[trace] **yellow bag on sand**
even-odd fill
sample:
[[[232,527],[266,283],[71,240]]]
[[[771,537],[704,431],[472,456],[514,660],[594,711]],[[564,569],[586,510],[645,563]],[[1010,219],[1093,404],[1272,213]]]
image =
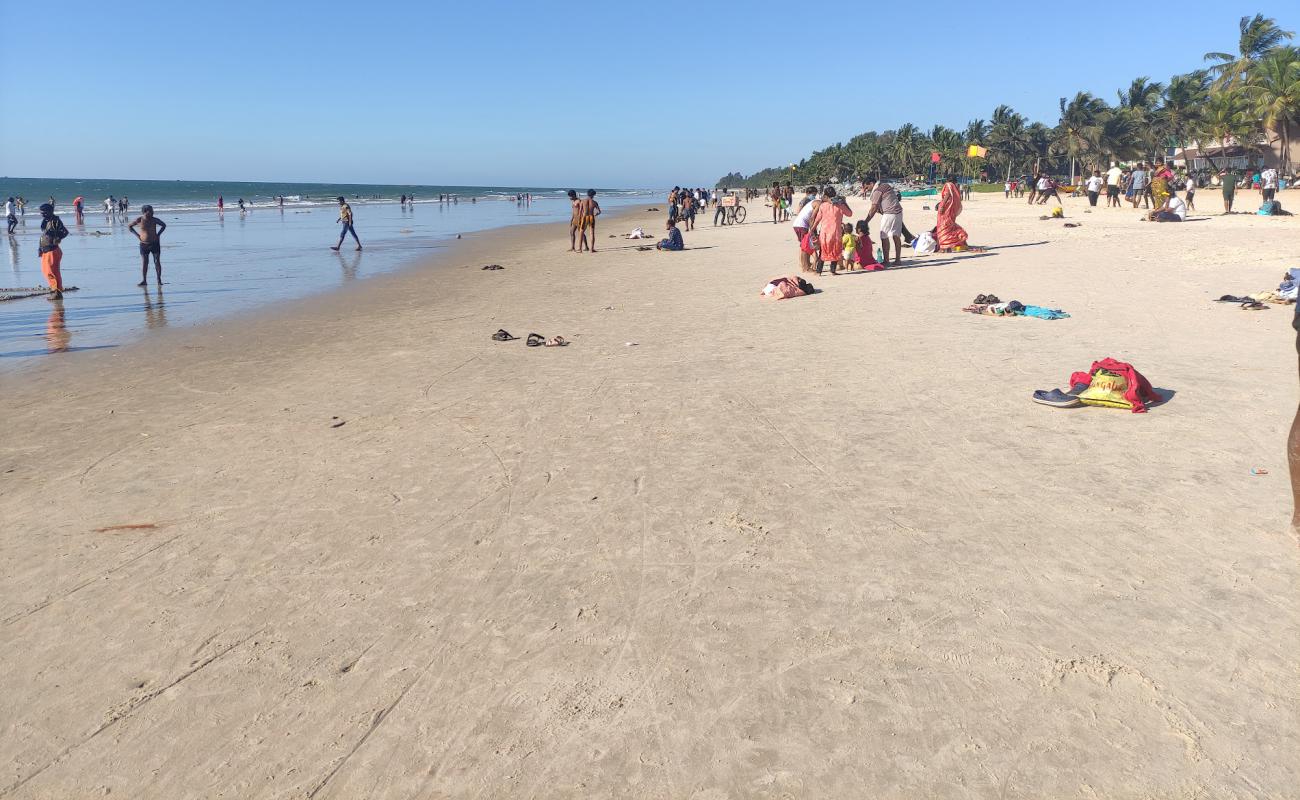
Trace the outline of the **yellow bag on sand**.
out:
[[[1078,395],[1080,401],[1088,405],[1127,409],[1132,410],[1133,406],[1125,396],[1128,389],[1126,377],[1110,371],[1098,369],[1093,375],[1089,387]]]
[[[1051,215],[1054,218],[1063,218],[1064,215],[1063,208],[1059,206],[1053,208]]]

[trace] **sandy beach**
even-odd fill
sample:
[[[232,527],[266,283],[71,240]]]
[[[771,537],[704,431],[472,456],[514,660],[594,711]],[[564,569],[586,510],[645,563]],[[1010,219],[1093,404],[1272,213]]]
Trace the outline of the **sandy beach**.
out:
[[[639,225],[660,236],[664,214],[640,209],[602,217],[598,255],[569,254],[564,224],[471,234],[435,262],[264,311],[162,333],[119,348],[69,353],[0,379],[7,419],[0,449],[0,671],[5,675],[0,798],[636,797],[641,798],[1300,798],[1300,548],[1291,532],[1285,442],[1298,397],[1291,307],[1248,312],[1213,298],[1275,288],[1300,246],[1296,218],[1217,217],[1218,197],[1204,190],[1200,213],[1178,226],[1138,222],[1139,213],[1065,201],[1068,229],[1019,200],[976,194],[959,221],[988,252],[905,259],[905,269],[814,278],[820,294],[777,303],[758,296],[768,279],[795,271],[794,237],[752,201],[748,225],[687,232],[685,253],[644,252],[611,235]],[[1028,399],[1106,356],[1131,362],[1171,399],[1144,415],[1099,408],[1052,410]],[[1067,320],[981,318],[959,311],[979,293],[1068,310]],[[566,349],[491,341],[496,329],[569,338]],[[905,200],[909,229],[932,226],[934,197]]]

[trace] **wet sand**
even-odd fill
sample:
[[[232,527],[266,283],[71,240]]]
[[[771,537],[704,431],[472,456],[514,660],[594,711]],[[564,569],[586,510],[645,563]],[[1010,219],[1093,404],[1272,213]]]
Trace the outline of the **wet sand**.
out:
[[[1291,309],[1244,312],[1212,298],[1275,287],[1300,242],[1295,220],[1236,215],[1163,226],[1067,200],[1068,229],[998,195],[975,197],[960,221],[990,253],[908,259],[906,270],[813,279],[823,293],[780,303],[758,297],[767,279],[793,271],[794,236],[771,223],[686,233],[686,253],[643,252],[605,235],[640,224],[657,235],[662,215],[640,214],[601,227],[598,256],[568,255],[563,226],[468,237],[445,264],[379,277],[349,289],[107,350],[75,352],[2,379],[8,415],[0,459],[2,669],[7,678],[0,797],[261,797],[1291,797],[1300,781],[1300,609],[1283,440],[1298,396]],[[1047,409],[1027,399],[1106,355],[1131,362],[1172,398],[1149,413]],[[1067,309],[1071,320],[991,319],[959,312],[978,293]],[[569,337],[569,348],[531,348],[488,338],[496,328]],[[934,220],[923,198],[904,202],[913,231]]]

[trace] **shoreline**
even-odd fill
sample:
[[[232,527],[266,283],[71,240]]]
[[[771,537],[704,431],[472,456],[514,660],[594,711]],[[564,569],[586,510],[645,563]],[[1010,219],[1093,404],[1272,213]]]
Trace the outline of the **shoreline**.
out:
[[[531,228],[533,237],[537,237],[536,226],[563,224],[550,219],[522,220],[456,234],[438,234],[431,240],[438,251],[434,254],[416,255],[356,280],[335,284],[326,283],[308,284],[300,294],[293,294],[284,299],[256,301],[250,304],[228,308],[202,309],[208,315],[195,321],[169,325],[165,330],[126,330],[118,334],[114,340],[103,342],[92,339],[92,350],[105,350],[109,352],[96,354],[90,351],[58,352],[20,357],[16,364],[0,364],[0,375],[24,376],[53,361],[78,361],[119,353],[121,349],[136,346],[148,340],[168,337],[180,330],[202,328],[228,321],[235,325],[258,318],[262,315],[291,312],[297,302],[337,292],[350,295],[375,280],[400,274],[409,270],[430,269],[454,263],[458,249],[472,240],[487,238],[512,245]],[[9,301],[0,310],[31,315],[35,307],[38,318],[49,306],[45,304],[35,305],[40,298],[35,297]],[[65,257],[65,279],[69,285],[77,285],[77,264],[75,255],[71,258]],[[70,293],[63,304],[72,315],[92,306],[77,302],[83,295]],[[172,245],[164,245],[165,270],[169,277],[177,275]],[[615,207],[601,216],[613,221],[638,206],[639,202]],[[193,282],[172,278],[167,285],[173,294],[193,287]],[[129,267],[124,264],[118,280],[125,284],[134,283]],[[340,258],[358,258],[345,246],[345,251],[338,254]],[[231,224],[242,224],[239,213],[235,210]],[[88,213],[85,231],[96,228]],[[133,248],[122,248],[131,251],[129,258],[119,255],[126,262],[135,257]],[[325,249],[325,244],[311,243],[310,248]],[[128,292],[128,285],[108,291]],[[192,217],[209,212],[182,212]],[[157,290],[150,268],[150,287]],[[113,228],[120,227],[121,222],[107,223]],[[365,252],[379,252],[371,245]],[[47,327],[42,321],[39,329],[44,332]],[[174,216],[176,212],[168,212],[165,219]],[[27,231],[24,240],[33,238]],[[75,325],[75,321],[67,324],[70,329]],[[74,347],[78,337],[72,336]],[[105,287],[99,286],[99,291],[104,293]],[[413,219],[408,224],[420,224]],[[328,251],[321,257],[329,258]],[[144,315],[149,311],[147,302]],[[274,277],[268,274],[263,280]],[[186,265],[192,270],[195,265]]]

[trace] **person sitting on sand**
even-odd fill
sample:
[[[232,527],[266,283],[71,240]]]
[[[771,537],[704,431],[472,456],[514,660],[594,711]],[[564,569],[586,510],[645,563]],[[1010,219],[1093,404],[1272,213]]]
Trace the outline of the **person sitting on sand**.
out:
[[[128,230],[139,237],[139,248],[142,261],[142,280],[137,286],[146,287],[150,253],[154,260],[157,285],[162,285],[160,255],[160,237],[167,227],[166,223],[154,216],[152,205],[145,204],[142,208],[143,214],[128,226]],[[136,230],[139,225],[140,231]]]
[[[335,221],[342,224],[339,241],[337,245],[330,248],[335,251],[340,250],[342,244],[347,235],[351,233],[356,243],[356,251],[362,250],[362,246],[355,231],[353,223],[353,212],[343,196],[339,196],[337,199],[339,206],[339,218]]]
[[[1174,193],[1166,194],[1164,204],[1160,207],[1151,211],[1147,218],[1151,221],[1162,222],[1180,222],[1185,220],[1188,210],[1185,201]]]
[[[666,251],[679,251],[684,250],[684,243],[682,235],[674,220],[669,220],[666,224],[667,238],[660,241],[656,244],[656,249]]]
[[[585,198],[579,200],[578,205],[580,239],[578,248],[579,252],[587,250],[593,254],[597,252],[595,247],[596,235],[596,217],[602,212],[595,198],[596,193],[594,189],[589,189]],[[588,230],[590,230],[590,244],[588,244]]]

